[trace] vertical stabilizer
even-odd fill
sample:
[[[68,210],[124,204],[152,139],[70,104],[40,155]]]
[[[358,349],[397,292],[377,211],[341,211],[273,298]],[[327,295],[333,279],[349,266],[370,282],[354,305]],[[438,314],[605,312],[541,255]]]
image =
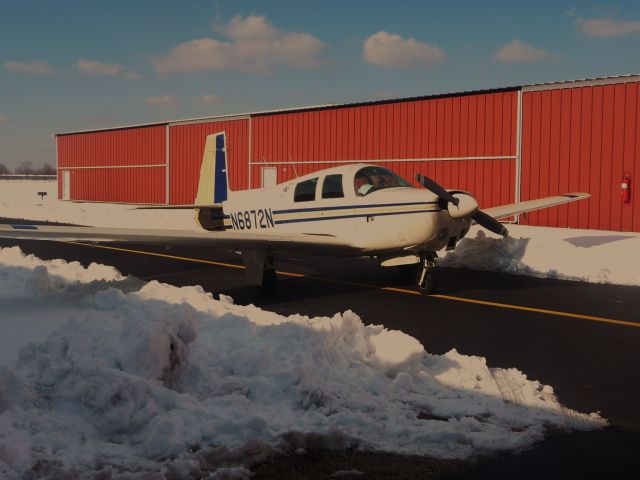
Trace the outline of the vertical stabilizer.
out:
[[[226,151],[226,138],[225,131],[207,136],[200,173],[197,195],[194,204],[203,205],[219,204],[227,200],[229,190]]]

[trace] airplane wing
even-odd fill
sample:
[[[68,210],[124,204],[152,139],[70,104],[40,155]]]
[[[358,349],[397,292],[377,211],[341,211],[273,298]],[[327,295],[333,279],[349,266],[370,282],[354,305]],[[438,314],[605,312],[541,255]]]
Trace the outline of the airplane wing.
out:
[[[115,241],[131,243],[166,245],[208,246],[214,248],[228,248],[236,250],[258,250],[270,252],[281,251],[304,253],[331,253],[335,255],[354,255],[360,251],[332,235],[300,234],[282,234],[270,232],[246,232],[228,231],[224,232],[177,230],[110,228],[69,226],[29,225],[3,224],[0,228],[0,238],[52,240],[68,241],[111,242]]]
[[[570,193],[561,195],[548,197],[516,203],[510,204],[484,209],[482,211],[495,219],[499,219],[511,216],[517,214],[525,213],[584,199],[589,198],[591,195],[587,193]]]

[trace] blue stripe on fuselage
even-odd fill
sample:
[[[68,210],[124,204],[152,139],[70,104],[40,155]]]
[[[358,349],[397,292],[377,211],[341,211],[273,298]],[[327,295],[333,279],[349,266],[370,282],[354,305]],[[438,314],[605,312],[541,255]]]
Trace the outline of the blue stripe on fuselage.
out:
[[[306,212],[329,211],[347,209],[358,209],[367,208],[388,207],[405,206],[428,205],[433,205],[439,203],[436,201],[431,202],[411,202],[397,203],[381,204],[349,205],[341,206],[313,207],[279,210],[274,210],[273,213],[278,214],[299,213]]]
[[[363,217],[370,217],[408,214],[429,213],[436,213],[441,211],[441,208],[436,210],[420,210],[400,212],[385,212],[362,214],[344,215],[324,217],[314,217],[298,219],[280,220],[275,220],[275,224],[282,224],[293,223],[308,222],[328,220],[347,219]]]

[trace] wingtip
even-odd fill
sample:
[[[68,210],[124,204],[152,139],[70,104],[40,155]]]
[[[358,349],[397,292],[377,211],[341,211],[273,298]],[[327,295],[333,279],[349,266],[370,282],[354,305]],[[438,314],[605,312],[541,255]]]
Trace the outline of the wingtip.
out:
[[[591,197],[591,194],[590,193],[582,192],[570,192],[572,193],[563,194],[562,196],[569,198],[587,198]]]

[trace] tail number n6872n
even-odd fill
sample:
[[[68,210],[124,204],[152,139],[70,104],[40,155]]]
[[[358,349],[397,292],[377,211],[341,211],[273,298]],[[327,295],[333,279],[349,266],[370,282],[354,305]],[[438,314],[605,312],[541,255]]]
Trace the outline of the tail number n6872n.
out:
[[[273,228],[275,226],[271,209],[253,209],[251,210],[240,211],[230,214],[233,230],[239,230],[262,229]]]

